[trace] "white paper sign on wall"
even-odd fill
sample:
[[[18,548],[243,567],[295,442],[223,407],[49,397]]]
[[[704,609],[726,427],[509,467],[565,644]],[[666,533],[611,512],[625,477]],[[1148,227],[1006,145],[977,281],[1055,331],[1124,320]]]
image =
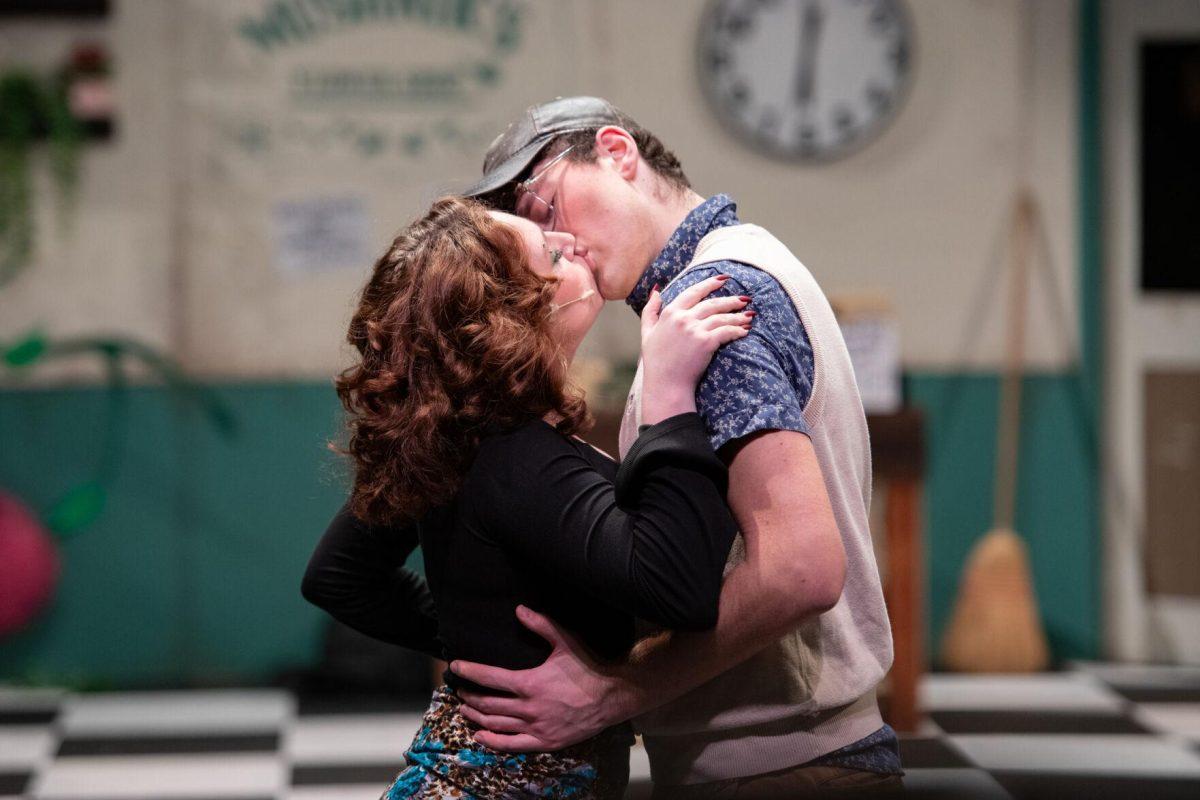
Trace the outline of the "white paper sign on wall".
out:
[[[369,266],[371,227],[364,197],[359,196],[317,197],[283,200],[274,203],[272,220],[276,269],[286,276],[294,278],[340,269],[364,270]]]
[[[851,358],[864,409],[867,413],[888,414],[898,412],[902,404],[899,330],[894,319],[886,317],[859,316],[839,323]]]

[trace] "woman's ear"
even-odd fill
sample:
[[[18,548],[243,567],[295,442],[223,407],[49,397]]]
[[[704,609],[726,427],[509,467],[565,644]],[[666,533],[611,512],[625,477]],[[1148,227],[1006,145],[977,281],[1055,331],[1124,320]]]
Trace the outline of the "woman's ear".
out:
[[[596,148],[598,156],[612,159],[615,169],[620,176],[627,180],[631,181],[636,177],[639,159],[639,152],[636,142],[628,132],[619,126],[605,126],[596,132]]]

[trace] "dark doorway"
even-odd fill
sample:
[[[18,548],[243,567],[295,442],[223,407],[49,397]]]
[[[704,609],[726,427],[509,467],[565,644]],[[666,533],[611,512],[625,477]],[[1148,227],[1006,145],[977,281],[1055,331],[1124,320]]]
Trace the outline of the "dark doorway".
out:
[[[1177,290],[1200,291],[1200,40],[1182,41],[1152,41],[1143,43],[1141,49],[1141,233],[1141,285],[1144,290]]]

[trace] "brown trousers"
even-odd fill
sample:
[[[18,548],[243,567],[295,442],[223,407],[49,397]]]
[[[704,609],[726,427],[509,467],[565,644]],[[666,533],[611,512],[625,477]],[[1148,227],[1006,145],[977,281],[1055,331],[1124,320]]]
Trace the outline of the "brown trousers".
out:
[[[901,796],[903,789],[901,776],[887,775],[835,766],[806,766],[802,765],[764,774],[706,783],[676,786],[654,786],[652,800],[784,800],[791,798],[888,798]]]

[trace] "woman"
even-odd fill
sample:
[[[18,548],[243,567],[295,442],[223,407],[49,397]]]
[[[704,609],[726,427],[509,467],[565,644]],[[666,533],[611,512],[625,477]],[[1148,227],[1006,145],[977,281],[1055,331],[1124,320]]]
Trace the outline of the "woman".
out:
[[[694,403],[695,384],[719,344],[747,334],[750,318],[740,297],[705,298],[724,281],[719,277],[693,287],[663,312],[657,292],[643,314],[644,430],[622,466],[578,438],[587,417],[583,400],[566,380],[570,359],[602,307],[585,254],[575,255],[573,237],[459,198],[445,198],[401,234],[376,264],[347,335],[361,359],[337,380],[338,393],[351,418],[348,452],[355,464],[354,491],[317,546],[303,581],[304,597],[363,633],[441,658],[480,661],[515,669],[537,666],[549,653],[549,646],[518,623],[516,606],[532,607],[564,624],[601,658],[622,658],[632,645],[634,615],[674,628],[698,629],[715,625],[722,570],[736,528],[723,499],[728,474],[711,449]],[[473,741],[474,725],[459,713],[458,689],[488,691],[447,673],[406,756],[407,766],[384,796],[392,800],[411,797],[620,797],[628,778],[629,728],[622,725],[560,752],[519,755],[500,754]],[[402,567],[417,544],[423,549],[426,580]]]

